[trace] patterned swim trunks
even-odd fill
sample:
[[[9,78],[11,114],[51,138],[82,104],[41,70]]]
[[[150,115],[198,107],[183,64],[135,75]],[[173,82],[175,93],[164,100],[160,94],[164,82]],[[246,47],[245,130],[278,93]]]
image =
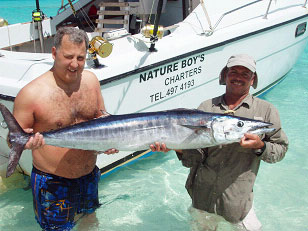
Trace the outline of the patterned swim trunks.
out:
[[[75,224],[74,219],[75,215],[81,213],[89,214],[95,211],[95,209],[99,207],[98,192],[98,184],[100,177],[100,171],[96,166],[93,171],[87,175],[76,179],[69,179],[46,173],[43,172],[33,167],[31,177],[31,182],[35,215],[37,221],[44,230],[71,230]]]

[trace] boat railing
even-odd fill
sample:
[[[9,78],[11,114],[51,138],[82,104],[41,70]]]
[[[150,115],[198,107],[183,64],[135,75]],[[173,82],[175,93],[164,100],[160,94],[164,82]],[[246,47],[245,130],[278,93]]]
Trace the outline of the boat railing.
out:
[[[211,25],[211,22],[209,17],[204,6],[203,0],[200,0],[201,3],[205,14],[209,25],[210,30],[208,31],[206,31],[206,35],[209,36],[213,34],[215,30],[218,26],[219,24],[225,16],[239,10],[252,5],[260,2],[265,0],[257,0],[239,7],[229,11],[221,15],[221,17],[219,18],[213,28]],[[265,19],[267,19],[268,12],[269,12],[272,1],[273,0],[270,0],[267,7],[266,11],[263,17]],[[308,0],[305,0],[303,7],[307,7],[306,6]]]
[[[263,18],[266,19],[267,19],[267,16],[272,2],[272,0],[270,0],[269,3],[268,8],[267,6],[267,10]]]

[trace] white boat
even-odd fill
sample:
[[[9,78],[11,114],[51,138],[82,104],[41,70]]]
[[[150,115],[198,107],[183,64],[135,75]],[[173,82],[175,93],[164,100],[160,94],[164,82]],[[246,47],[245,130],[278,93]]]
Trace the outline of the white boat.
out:
[[[199,2],[184,0],[166,0],[127,2],[121,3],[121,10],[125,8],[127,14],[124,18],[123,29],[110,29],[102,35],[102,26],[111,27],[106,20],[106,3],[97,0],[93,3],[100,7],[97,29],[87,27],[89,37],[99,46],[107,53],[112,51],[109,57],[97,59],[101,65],[96,67],[90,58],[85,67],[95,73],[99,79],[107,110],[112,114],[119,114],[179,108],[196,108],[202,100],[224,93],[225,87],[218,84],[219,73],[229,57],[236,53],[248,53],[257,60],[257,68],[260,81],[257,89],[253,89],[252,93],[257,95],[278,83],[292,67],[307,44],[307,35],[306,28],[308,16],[305,0],[253,0],[208,0]],[[79,0],[73,4],[73,8],[63,6],[58,15],[52,18],[46,18],[40,22],[23,23],[0,27],[0,102],[12,109],[14,98],[20,89],[32,80],[52,67],[53,61],[50,53],[44,53],[40,51],[50,51],[52,44],[52,38],[58,26],[71,24],[74,14],[81,18],[83,12],[88,12],[93,2],[89,0]],[[100,155],[96,164],[106,173],[130,161],[142,156],[148,152],[131,153],[121,152],[115,155]],[[139,25],[144,26],[150,19],[165,27],[157,30],[165,36],[151,44],[149,38],[144,35],[151,30],[139,33]],[[0,124],[0,168],[4,174],[9,150],[6,143],[7,130],[4,122]],[[29,175],[32,167],[31,153],[25,150],[19,163],[19,170]],[[104,36],[107,40],[95,40],[96,36]],[[157,51],[149,51],[151,45]],[[114,19],[118,16],[108,17]],[[160,8],[162,12],[159,18]]]

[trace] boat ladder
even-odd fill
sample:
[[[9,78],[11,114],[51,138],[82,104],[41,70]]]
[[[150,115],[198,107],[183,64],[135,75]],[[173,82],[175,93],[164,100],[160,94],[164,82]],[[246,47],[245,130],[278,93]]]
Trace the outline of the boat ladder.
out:
[[[106,32],[114,30],[121,28],[125,28],[128,32],[129,30],[129,17],[132,13],[136,12],[136,8],[139,7],[139,2],[121,2],[121,0],[118,2],[103,2],[99,3],[100,9],[97,13],[99,17],[96,21],[97,25],[96,32]]]

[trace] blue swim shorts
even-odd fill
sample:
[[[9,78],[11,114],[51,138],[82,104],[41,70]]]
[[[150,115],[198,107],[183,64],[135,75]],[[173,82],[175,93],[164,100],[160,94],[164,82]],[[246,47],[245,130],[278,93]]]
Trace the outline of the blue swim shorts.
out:
[[[95,167],[93,171],[87,175],[76,179],[69,179],[46,173],[43,172],[33,167],[31,175],[31,182],[33,198],[33,202],[35,217],[43,230],[71,230],[75,224],[74,221],[75,214],[83,213],[88,214],[93,212],[100,206],[98,198],[98,183],[101,175],[98,167]]]

